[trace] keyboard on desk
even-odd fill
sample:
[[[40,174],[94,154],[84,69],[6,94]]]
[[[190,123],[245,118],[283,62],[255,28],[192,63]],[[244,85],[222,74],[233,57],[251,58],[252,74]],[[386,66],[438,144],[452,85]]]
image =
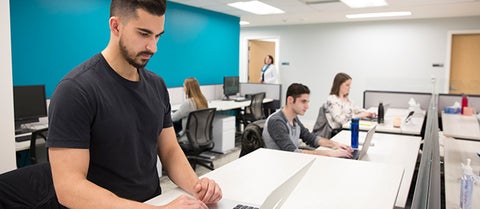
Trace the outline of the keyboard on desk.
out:
[[[18,142],[29,141],[31,139],[31,135],[30,134],[26,134],[26,135],[17,136],[15,137],[15,141]]]
[[[237,205],[232,209],[260,209],[257,207],[248,206],[239,204]]]
[[[242,102],[247,101],[249,100],[245,97],[239,97],[232,99],[236,102]]]
[[[33,129],[23,128],[21,129],[16,129],[15,131],[15,135],[25,134],[26,133],[30,133],[34,131]]]

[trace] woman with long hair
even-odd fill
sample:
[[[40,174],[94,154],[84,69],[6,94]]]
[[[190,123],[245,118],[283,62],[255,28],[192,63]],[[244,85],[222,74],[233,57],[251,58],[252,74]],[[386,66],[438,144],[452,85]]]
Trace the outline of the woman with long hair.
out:
[[[314,132],[318,135],[327,138],[333,137],[342,127],[342,125],[350,121],[351,119],[356,117],[364,119],[364,118],[375,117],[375,113],[368,112],[364,109],[357,106],[349,99],[350,87],[351,87],[352,79],[348,74],[341,72],[336,74],[334,78],[330,93],[325,104],[320,107],[319,115],[318,115],[314,129]]]
[[[176,129],[177,135],[182,136],[184,135],[184,129],[186,125],[187,119],[190,112],[195,110],[208,108],[208,103],[205,97],[201,91],[200,86],[198,82],[195,78],[187,78],[184,82],[184,91],[186,96],[186,100],[182,103],[178,110],[172,114],[172,121],[177,122],[177,123],[181,121],[182,128],[177,130]]]

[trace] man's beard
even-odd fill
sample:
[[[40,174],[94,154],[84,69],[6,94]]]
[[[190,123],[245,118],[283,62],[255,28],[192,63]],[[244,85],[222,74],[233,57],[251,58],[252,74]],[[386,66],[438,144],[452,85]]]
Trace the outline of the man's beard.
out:
[[[119,44],[121,53],[126,61],[131,65],[137,69],[145,67],[148,63],[149,60],[143,60],[143,59],[139,62],[136,61],[135,58],[140,56],[144,54],[151,55],[153,55],[153,53],[146,51],[142,51],[138,53],[135,57],[131,57],[129,52],[125,45],[124,44],[122,39],[121,38]]]

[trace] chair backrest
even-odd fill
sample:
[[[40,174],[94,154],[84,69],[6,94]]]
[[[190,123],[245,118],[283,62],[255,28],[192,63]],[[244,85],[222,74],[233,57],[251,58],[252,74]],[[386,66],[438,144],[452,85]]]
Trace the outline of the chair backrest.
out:
[[[208,108],[204,109],[197,110],[190,112],[188,117],[186,126],[185,131],[190,144],[194,150],[195,153],[200,153],[204,151],[210,150],[214,147],[214,143],[212,133],[212,126],[216,110],[216,108]]]
[[[47,140],[48,128],[46,128],[42,129],[36,130],[31,133],[30,146],[29,152],[30,154],[30,160],[31,164],[35,164],[41,162],[48,162],[48,150],[44,143],[37,144],[36,142],[41,138],[43,138],[46,142]]]
[[[264,148],[265,144],[262,135],[263,130],[266,119],[262,119],[264,120],[258,120],[247,125],[243,133],[242,132],[241,145],[241,151],[239,157],[241,157],[259,148]]]
[[[259,93],[258,93],[251,95],[251,103],[249,107],[250,110],[256,121],[257,120],[264,119],[263,101],[265,97],[266,93],[265,92],[261,92]]]
[[[332,129],[329,124],[326,115],[326,110],[325,105],[322,104],[319,109],[319,112],[313,129],[312,132],[318,136],[330,139],[332,136]]]

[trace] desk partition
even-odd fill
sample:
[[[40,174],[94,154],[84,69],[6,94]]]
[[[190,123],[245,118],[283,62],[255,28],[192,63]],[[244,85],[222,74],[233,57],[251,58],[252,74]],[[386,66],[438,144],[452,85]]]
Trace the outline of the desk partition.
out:
[[[456,102],[458,102],[461,106],[462,94],[439,94],[438,97],[438,113],[441,114],[445,107],[450,106],[451,106]],[[471,107],[475,108],[477,114],[480,110],[480,95],[467,95],[468,101],[468,106]]]
[[[412,98],[419,104],[421,109],[425,110],[429,107],[429,103],[432,96],[432,93],[412,92],[404,92],[390,91],[386,91],[366,90],[365,92],[364,90],[363,105],[364,108],[377,107],[380,102],[383,102],[384,105],[388,105],[393,108],[409,108],[408,101]]]
[[[428,111],[430,114],[427,115],[424,137],[423,152],[422,152],[420,164],[418,168],[418,172],[413,199],[411,207],[412,209],[435,208],[441,208],[441,182],[440,177],[441,169],[440,165],[439,142],[439,132],[437,108],[438,95],[434,94],[431,99]]]

